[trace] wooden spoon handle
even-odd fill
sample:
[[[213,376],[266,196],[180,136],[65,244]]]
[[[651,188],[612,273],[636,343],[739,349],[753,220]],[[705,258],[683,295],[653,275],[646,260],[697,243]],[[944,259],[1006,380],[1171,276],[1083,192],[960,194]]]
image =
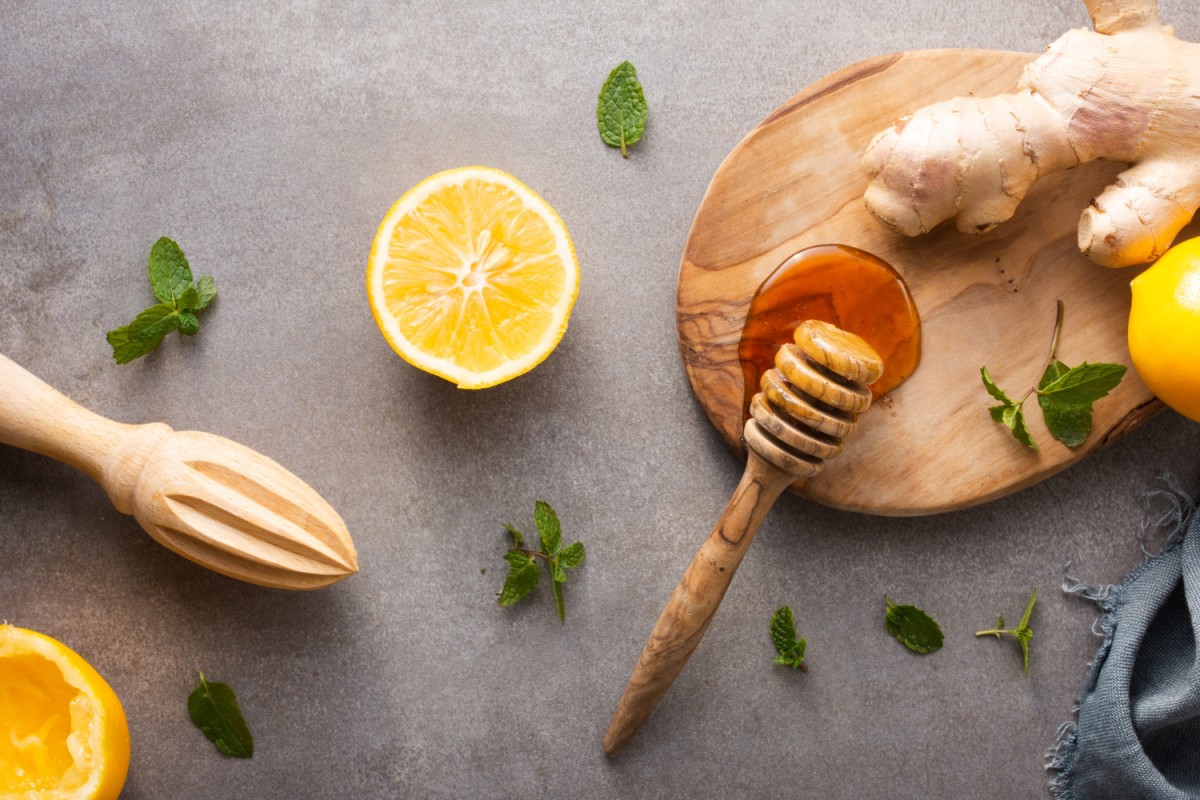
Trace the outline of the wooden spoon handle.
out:
[[[610,756],[618,755],[665,694],[702,638],[761,522],[781,493],[795,481],[794,477],[770,464],[751,451],[742,479],[713,530],[685,572],[656,623],[617,708],[604,741],[604,750]]]
[[[137,426],[126,425],[106,419],[80,406],[0,353],[0,443],[46,455],[80,469],[103,484],[105,469],[123,438]]]

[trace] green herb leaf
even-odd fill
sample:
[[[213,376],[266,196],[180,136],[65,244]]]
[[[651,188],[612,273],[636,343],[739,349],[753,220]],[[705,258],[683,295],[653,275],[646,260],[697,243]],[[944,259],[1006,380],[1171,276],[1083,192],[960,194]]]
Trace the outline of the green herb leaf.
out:
[[[558,559],[563,568],[568,570],[577,567],[585,559],[585,549],[582,543],[578,541],[568,547],[560,551]]]
[[[771,619],[770,632],[772,642],[778,654],[773,660],[773,663],[807,671],[807,666],[803,661],[807,643],[806,639],[797,639],[793,613],[789,606],[785,605],[776,610]]]
[[[1071,368],[1044,387],[1037,390],[1040,396],[1051,397],[1063,403],[1078,404],[1089,404],[1105,396],[1120,383],[1127,369],[1124,365],[1109,363],[1098,363],[1090,364],[1086,362],[1078,366]]]
[[[627,147],[639,141],[644,131],[648,110],[642,87],[636,76],[636,68],[628,61],[624,61],[611,71],[600,92],[598,100],[598,126],[601,138],[608,145],[621,148],[622,157],[627,157]]]
[[[538,500],[535,504],[534,518],[541,542],[543,552],[548,555],[555,553],[561,548],[561,525],[554,510],[544,501]]]
[[[1036,387],[1028,391],[1020,402],[1013,402],[992,380],[985,367],[981,369],[984,385],[990,395],[1002,403],[988,409],[993,420],[1010,428],[1017,439],[1033,449],[1037,449],[1025,423],[1022,406],[1029,393],[1036,393],[1047,428],[1053,437],[1069,447],[1077,447],[1085,441],[1092,427],[1092,403],[1101,398],[1118,385],[1127,370],[1123,365],[1107,363],[1084,364],[1071,368],[1056,357],[1056,353],[1063,319],[1063,305],[1060,299],[1047,365]]]
[[[991,377],[985,365],[981,370],[982,380],[986,390],[991,396],[1003,405],[999,407],[1012,406],[1016,405],[997,385]]]
[[[915,652],[925,654],[939,650],[943,645],[944,637],[939,625],[926,612],[912,605],[897,605],[890,598],[885,596],[886,608],[885,624],[889,633],[907,647]]]
[[[537,583],[541,573],[540,569],[532,557],[520,552],[511,551],[505,554],[504,559],[510,564],[510,572],[505,582],[498,601],[500,606],[508,606],[514,604],[528,595]]]
[[[513,549],[521,549],[523,545],[523,536],[512,524],[506,524],[505,528],[512,537],[513,539]]]
[[[197,311],[201,310],[208,306],[216,296],[217,292],[214,279],[210,276],[202,276],[197,283],[198,302],[192,310]]]
[[[544,561],[550,573],[552,590],[558,615],[561,621],[565,622],[565,609],[562,585],[567,581],[567,570],[577,567],[584,560],[585,552],[583,544],[577,541],[565,549],[561,548],[562,539],[561,524],[556,514],[549,504],[539,500],[535,504],[534,518],[542,548],[536,552],[523,549],[523,536],[513,525],[505,525],[506,529],[513,538],[514,546],[504,557],[510,565],[510,572],[500,596],[500,606],[510,605],[527,596],[536,584],[541,573],[539,561]]]
[[[189,715],[194,723],[217,748],[221,753],[238,758],[252,758],[254,748],[253,740],[239,706],[234,691],[226,684],[207,681],[204,674],[200,672],[198,685],[189,696],[187,703]]]
[[[195,335],[199,328],[199,319],[193,314],[186,311],[181,311],[178,315],[178,326],[181,334],[189,336]]]
[[[987,636],[994,636],[998,639],[1005,635],[1010,635],[1015,638],[1022,654],[1025,674],[1028,675],[1030,654],[1029,644],[1035,634],[1028,624],[1037,599],[1037,591],[1034,589],[1020,622],[1015,629],[1004,629],[1004,618],[1000,617],[995,628],[976,632],[976,637]]]
[[[192,286],[192,275],[185,256],[177,244],[164,236],[151,247],[148,270],[152,288],[160,303],[141,312],[130,325],[108,331],[107,340],[112,347],[114,359],[120,364],[128,363],[155,350],[167,334],[177,329],[184,335],[193,335],[199,330],[199,321],[194,313],[210,303],[216,292],[215,283],[211,277],[202,278],[199,286]]]
[[[178,301],[184,292],[191,287],[193,279],[188,262],[181,248],[172,240],[163,236],[151,248],[148,264],[150,282],[155,295],[160,302],[174,306],[178,305]]]
[[[113,355],[118,364],[128,363],[155,350],[166,335],[179,325],[179,318],[173,307],[163,304],[159,304],[142,311],[130,325],[117,328],[107,334],[107,341],[113,348]]]
[[[1053,437],[1069,447],[1077,447],[1085,441],[1092,427],[1092,406],[1088,404],[1072,404],[1059,401],[1049,396],[1039,396],[1038,400],[1047,428]]]

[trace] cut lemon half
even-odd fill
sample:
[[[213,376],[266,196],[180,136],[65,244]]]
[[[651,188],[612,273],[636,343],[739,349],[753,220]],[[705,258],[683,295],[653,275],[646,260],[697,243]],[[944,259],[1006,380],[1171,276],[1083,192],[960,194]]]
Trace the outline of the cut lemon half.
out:
[[[386,340],[403,359],[464,389],[488,388],[527,372],[548,356],[563,336],[579,287],[579,266],[565,225],[548,203],[514,177],[496,169],[475,166],[450,170],[430,176],[405,194],[387,213],[374,239],[367,270],[367,292],[373,315]]]
[[[5,624],[0,626],[0,798],[63,800],[116,800],[124,784],[130,760],[130,739],[125,714],[115,692],[82,657],[58,641],[38,633]]]

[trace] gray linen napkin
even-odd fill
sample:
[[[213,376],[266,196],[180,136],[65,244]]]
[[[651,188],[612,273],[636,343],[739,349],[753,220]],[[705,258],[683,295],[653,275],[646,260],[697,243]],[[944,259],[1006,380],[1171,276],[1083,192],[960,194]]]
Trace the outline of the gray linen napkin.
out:
[[[1200,633],[1200,514],[1187,496],[1167,477],[1167,489],[1149,492],[1143,498],[1142,543],[1151,527],[1165,527],[1171,535],[1165,548],[1157,555],[1149,556],[1116,587],[1092,587],[1067,576],[1063,588],[1095,601],[1103,612],[1097,622],[1103,641],[1091,665],[1079,703],[1078,721],[1061,727],[1058,746],[1047,756],[1047,768],[1057,773],[1050,783],[1051,794],[1059,800],[1161,800],[1193,800],[1200,797],[1200,654],[1196,651]],[[1169,510],[1155,522],[1150,522],[1150,506],[1165,501]]]

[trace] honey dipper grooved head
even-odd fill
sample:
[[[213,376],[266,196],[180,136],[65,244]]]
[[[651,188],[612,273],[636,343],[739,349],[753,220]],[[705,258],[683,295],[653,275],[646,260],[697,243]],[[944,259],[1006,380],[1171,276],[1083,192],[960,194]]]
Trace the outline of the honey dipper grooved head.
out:
[[[747,421],[744,431],[746,446],[778,468],[799,478],[815,476],[823,467],[824,461],[841,451],[841,438],[853,430],[857,415],[870,406],[871,394],[867,384],[874,383],[882,374],[882,361],[872,348],[860,338],[833,325],[810,319],[797,327],[794,336],[796,344],[783,346],[776,357],[776,367],[763,375],[760,392],[751,401],[751,419]]]

